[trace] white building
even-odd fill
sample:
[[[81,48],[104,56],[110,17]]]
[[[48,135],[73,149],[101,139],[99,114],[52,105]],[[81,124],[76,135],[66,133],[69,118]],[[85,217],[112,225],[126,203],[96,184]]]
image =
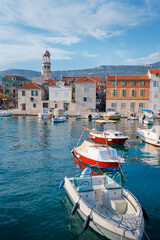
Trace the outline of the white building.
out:
[[[60,81],[56,82],[52,83],[54,84],[48,86],[49,90],[49,97],[50,107],[57,108],[62,108],[66,110],[69,110],[69,106],[72,100],[72,87],[68,85],[66,86],[64,82]]]
[[[155,112],[156,114],[157,110],[160,110],[160,69],[151,69],[149,70],[148,71],[148,75],[150,79],[150,95],[149,108]]]

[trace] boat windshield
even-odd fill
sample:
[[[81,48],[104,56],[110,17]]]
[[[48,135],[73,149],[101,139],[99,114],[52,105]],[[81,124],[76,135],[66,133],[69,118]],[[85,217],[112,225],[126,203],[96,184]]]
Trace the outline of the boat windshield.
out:
[[[117,173],[107,173],[105,177],[105,183],[104,181],[105,188],[110,189],[121,188],[122,186],[122,182],[121,175],[118,171]]]

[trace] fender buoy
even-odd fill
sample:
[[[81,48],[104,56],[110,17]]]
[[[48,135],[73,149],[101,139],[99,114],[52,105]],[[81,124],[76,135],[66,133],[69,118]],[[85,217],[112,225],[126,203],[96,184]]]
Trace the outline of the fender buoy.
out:
[[[73,216],[79,207],[79,203],[78,202],[76,203],[75,204],[72,209],[71,213]]]
[[[145,209],[142,207],[143,215],[145,219],[145,220],[149,221],[149,217]]]
[[[59,187],[59,189],[63,189],[62,188],[65,182],[65,180],[63,179],[60,184]]]
[[[85,232],[88,228],[89,224],[91,220],[90,215],[88,216],[87,217],[84,223],[83,228]]]

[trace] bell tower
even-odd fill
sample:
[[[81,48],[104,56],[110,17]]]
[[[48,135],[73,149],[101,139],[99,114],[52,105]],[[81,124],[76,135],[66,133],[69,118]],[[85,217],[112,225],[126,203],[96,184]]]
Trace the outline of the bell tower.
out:
[[[51,68],[50,57],[51,55],[47,49],[46,48],[46,52],[45,50],[42,56],[42,75],[44,75],[46,81],[47,80],[51,80]]]

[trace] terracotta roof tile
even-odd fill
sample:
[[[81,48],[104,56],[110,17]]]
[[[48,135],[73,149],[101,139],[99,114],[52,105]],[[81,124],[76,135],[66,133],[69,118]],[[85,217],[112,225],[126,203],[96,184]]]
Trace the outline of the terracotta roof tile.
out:
[[[41,86],[35,83],[31,82],[28,83],[18,89],[38,89],[47,90],[45,89]]]
[[[158,74],[156,73],[160,74],[160,69],[149,69],[148,71],[152,74]]]
[[[13,80],[13,78],[16,78],[16,80],[23,81],[30,81],[24,77],[20,75],[6,75],[4,78],[4,79],[9,80]]]
[[[52,80],[48,80],[48,82],[46,79],[45,83],[41,84],[43,85],[52,86],[56,86],[56,82]]]
[[[118,76],[114,75],[108,75],[107,73],[106,78],[107,82],[109,80],[117,80],[115,79],[120,80],[149,80],[149,76],[147,74],[141,75],[116,75]]]
[[[84,76],[82,77],[74,83],[85,83],[83,82],[88,83],[95,83],[99,82],[99,81],[101,77],[92,77]]]

